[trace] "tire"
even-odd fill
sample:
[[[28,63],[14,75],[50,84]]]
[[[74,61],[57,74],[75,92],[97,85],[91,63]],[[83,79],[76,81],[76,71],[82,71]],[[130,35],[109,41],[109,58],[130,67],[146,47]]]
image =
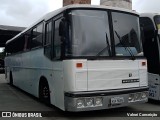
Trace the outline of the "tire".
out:
[[[50,92],[48,83],[45,79],[45,81],[41,81],[39,87],[39,97],[41,102],[43,102],[48,105],[50,104]]]
[[[13,79],[12,72],[10,72],[10,81],[9,83],[12,87],[13,85]]]

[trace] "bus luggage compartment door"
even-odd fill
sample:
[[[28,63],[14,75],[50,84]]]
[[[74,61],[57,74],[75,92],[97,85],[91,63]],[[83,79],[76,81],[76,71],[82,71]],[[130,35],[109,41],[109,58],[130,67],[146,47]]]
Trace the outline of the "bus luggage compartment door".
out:
[[[135,87],[140,87],[139,67],[139,61],[127,60],[99,60],[95,61],[87,61],[88,75],[88,90],[104,90],[117,89],[121,89]]]

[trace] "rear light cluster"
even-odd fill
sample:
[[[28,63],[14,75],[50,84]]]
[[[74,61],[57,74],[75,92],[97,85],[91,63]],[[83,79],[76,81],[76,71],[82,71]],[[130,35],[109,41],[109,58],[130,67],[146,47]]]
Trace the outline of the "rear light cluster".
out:
[[[103,101],[102,97],[88,97],[86,98],[78,98],[76,101],[77,108],[82,108],[91,107],[95,107],[102,106],[103,105]]]
[[[83,64],[81,63],[76,63],[76,68],[83,68]]]
[[[144,61],[140,64],[143,66],[147,66],[147,62]]]
[[[146,100],[148,97],[148,92],[138,92],[140,93],[135,93],[129,94],[128,101],[129,102],[133,102]]]

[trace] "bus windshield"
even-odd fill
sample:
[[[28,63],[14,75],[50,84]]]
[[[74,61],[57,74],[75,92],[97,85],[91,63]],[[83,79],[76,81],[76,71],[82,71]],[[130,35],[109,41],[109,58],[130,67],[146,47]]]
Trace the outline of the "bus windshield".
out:
[[[154,17],[155,23],[158,29],[160,29],[160,15],[157,15]]]
[[[71,22],[71,26],[70,31],[72,31],[70,39],[68,43],[69,45],[68,44],[67,56],[71,56],[82,57],[91,56],[95,57],[99,56],[111,56],[113,52],[113,46],[116,46],[115,47],[116,55],[119,56],[135,56],[141,53],[142,53],[142,51],[140,43],[140,35],[138,17],[133,15],[127,16],[128,15],[122,17],[118,16],[116,17],[116,13],[112,13],[113,21],[113,28],[115,32],[117,32],[119,39],[115,35],[115,45],[113,45],[113,42],[111,42],[110,33],[114,31],[110,31],[110,25],[108,17],[108,12],[103,10],[73,10],[69,13],[69,17]],[[127,26],[123,23],[127,23],[128,27],[124,27]],[[119,44],[120,42],[121,40],[121,45]],[[119,14],[123,14],[125,13],[121,13]],[[130,20],[129,18],[131,16]]]
[[[139,24],[139,20],[138,16],[130,15],[132,14],[127,14],[116,12],[112,12],[112,17],[114,37],[115,41],[115,46],[116,56],[142,56],[142,48],[140,40],[140,33]]]

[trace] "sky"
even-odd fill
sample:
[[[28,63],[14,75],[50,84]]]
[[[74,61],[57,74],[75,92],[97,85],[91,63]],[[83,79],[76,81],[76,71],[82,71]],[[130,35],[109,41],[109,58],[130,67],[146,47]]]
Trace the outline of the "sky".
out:
[[[62,7],[62,0],[0,0],[0,25],[6,25],[17,26],[26,27],[30,25],[38,19],[40,18],[49,12],[50,12]],[[97,5],[99,5],[100,0],[92,0],[92,4]]]
[[[160,0],[132,0],[132,6],[133,10],[135,10],[140,13],[146,13],[144,12],[155,13],[160,13]]]

